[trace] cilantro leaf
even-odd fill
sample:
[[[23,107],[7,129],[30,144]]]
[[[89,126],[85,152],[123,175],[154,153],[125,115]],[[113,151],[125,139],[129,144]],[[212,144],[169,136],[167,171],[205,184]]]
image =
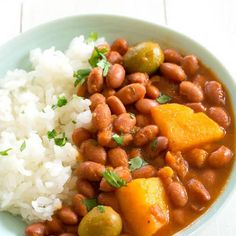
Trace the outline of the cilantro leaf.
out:
[[[8,149],[1,151],[0,150],[0,155],[5,156],[7,156],[9,151],[13,149],[12,148],[8,148]]]
[[[124,140],[124,137],[117,134],[113,134],[112,137],[115,142],[119,145],[122,145]]]
[[[99,49],[96,47],[95,47],[91,56],[89,59],[89,62],[92,67],[97,67],[97,66],[103,69],[103,76],[106,76],[108,72],[110,65],[110,64],[107,60],[106,56],[104,55],[107,51],[107,49],[105,48]]]
[[[98,38],[98,34],[95,32],[91,32],[87,39],[86,40],[87,45],[89,43],[97,40]]]
[[[103,176],[108,183],[112,186],[116,188],[119,188],[127,184],[126,181],[121,178],[113,171],[109,169],[107,169],[103,172]]]
[[[100,213],[104,213],[105,211],[105,207],[102,205],[98,205],[97,208]]]
[[[67,137],[65,137],[65,133],[64,131],[61,138],[56,137],[58,138],[54,138],[54,141],[57,146],[61,146],[61,147],[65,145],[67,141]]]
[[[161,104],[164,104],[169,102],[169,100],[170,102],[172,98],[170,96],[163,94],[161,94],[157,99],[156,97],[156,101]]]
[[[21,153],[26,147],[26,142],[25,141],[21,144],[20,149]]]
[[[54,128],[52,131],[48,131],[47,133],[48,139],[52,139],[56,137],[57,134]]]
[[[76,79],[74,83],[74,87],[76,87],[78,84],[81,85],[85,82],[87,78],[91,71],[91,69],[81,69],[75,72],[74,73],[73,77],[77,78]]]
[[[130,159],[129,164],[129,168],[132,173],[133,171],[142,167],[148,164],[148,163],[144,161],[141,157],[137,156],[137,157]]]
[[[92,210],[93,208],[97,206],[97,199],[95,198],[91,198],[93,199],[84,199],[82,202],[86,207],[88,211]]]
[[[57,105],[59,107],[61,107],[67,104],[67,100],[65,96],[62,96],[58,98]]]

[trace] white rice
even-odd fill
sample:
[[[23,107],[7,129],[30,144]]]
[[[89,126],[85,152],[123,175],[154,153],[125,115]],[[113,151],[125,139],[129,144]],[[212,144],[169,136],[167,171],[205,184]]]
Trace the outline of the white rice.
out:
[[[32,64],[33,70],[29,72],[22,70],[9,71],[4,78],[0,80],[0,151],[11,148],[6,156],[0,155],[0,211],[8,211],[14,214],[21,215],[25,221],[29,222],[50,219],[54,211],[60,208],[63,200],[66,200],[73,192],[75,181],[75,177],[71,176],[73,167],[76,163],[76,158],[78,154],[76,147],[71,142],[71,134],[76,127],[89,127],[91,123],[91,112],[89,106],[91,101],[75,96],[76,90],[74,84],[73,72],[78,69],[89,67],[88,60],[95,45],[104,42],[104,38],[98,39],[95,43],[85,44],[83,36],[73,38],[68,50],[64,53],[55,49],[54,47],[43,51],[38,48],[30,52],[30,60]],[[47,132],[52,130],[53,128],[59,133],[65,132],[68,142],[63,147],[55,145],[54,139],[48,139]],[[65,106],[52,109],[52,105],[57,103],[58,97],[62,95],[66,97],[68,102]],[[20,150],[21,146],[25,141],[25,150]]]

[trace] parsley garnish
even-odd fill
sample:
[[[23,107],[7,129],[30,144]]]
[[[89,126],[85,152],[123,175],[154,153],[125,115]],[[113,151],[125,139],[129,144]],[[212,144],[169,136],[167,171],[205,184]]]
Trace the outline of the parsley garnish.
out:
[[[87,39],[86,40],[87,45],[88,43],[96,41],[98,38],[98,34],[95,32],[91,32]]]
[[[107,169],[103,172],[103,176],[108,183],[112,186],[116,188],[119,188],[125,185],[126,185],[126,181],[121,178],[113,171],[109,169]]]
[[[72,123],[75,124],[76,124],[76,121],[72,120]]]
[[[105,211],[105,207],[102,205],[98,205],[97,208],[100,213],[104,213]]]
[[[88,211],[92,210],[93,208],[97,206],[97,199],[93,198],[91,199],[85,199],[82,201],[83,203],[86,207]]]
[[[21,153],[26,147],[26,142],[25,141],[21,144],[20,149]]]
[[[132,173],[133,171],[142,167],[148,164],[148,163],[144,161],[141,157],[137,156],[137,157],[130,159],[129,164],[129,168]]]
[[[84,83],[91,71],[91,69],[81,69],[75,72],[74,73],[73,77],[77,79],[75,80],[74,85],[75,88],[78,84],[81,85]]]
[[[57,107],[61,107],[66,105],[67,104],[67,100],[65,96],[60,96],[58,99],[57,104],[51,105],[53,106],[51,107],[54,111]]]
[[[119,145],[122,145],[124,140],[124,137],[117,134],[113,134],[112,137],[115,142]]]
[[[5,156],[7,156],[9,151],[13,149],[12,148],[8,148],[8,149],[1,151],[0,150],[0,155]]]
[[[154,151],[156,149],[158,144],[158,140],[156,139],[154,139],[151,143],[151,147]]]
[[[57,134],[57,132],[53,129],[52,131],[48,131],[47,133],[48,139],[54,139],[55,144],[58,146],[63,146],[65,145],[67,141],[67,137],[65,136],[65,132],[64,132],[61,134]],[[63,137],[58,137],[58,136],[62,136]]]
[[[156,97],[156,101],[161,104],[164,104],[170,101],[171,101],[172,98],[170,96],[163,94],[161,94],[157,99]]]
[[[92,54],[88,61],[89,61],[90,65],[93,67],[97,67],[97,66],[103,69],[103,76],[106,76],[108,72],[110,65],[110,64],[107,60],[106,56],[104,55],[107,51],[107,49],[105,48],[99,49],[96,47],[95,46]]]

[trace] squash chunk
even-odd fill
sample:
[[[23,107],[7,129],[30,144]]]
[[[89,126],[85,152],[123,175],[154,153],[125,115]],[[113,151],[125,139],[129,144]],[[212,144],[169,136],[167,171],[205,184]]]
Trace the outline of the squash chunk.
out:
[[[120,207],[122,213],[127,223],[127,225],[132,234],[136,236],[150,236],[157,232],[161,227],[168,223],[169,215],[166,194],[162,183],[159,178],[150,178],[146,179],[142,178],[140,179],[136,179],[127,184],[127,186],[124,186],[117,190],[116,194]]]
[[[205,114],[201,112],[196,113],[190,108],[186,106],[178,104],[173,103],[157,106],[150,111],[155,122],[159,127],[161,133],[169,139],[169,149],[173,151],[180,151],[196,147],[222,139],[224,136],[224,131],[216,122],[211,119]]]

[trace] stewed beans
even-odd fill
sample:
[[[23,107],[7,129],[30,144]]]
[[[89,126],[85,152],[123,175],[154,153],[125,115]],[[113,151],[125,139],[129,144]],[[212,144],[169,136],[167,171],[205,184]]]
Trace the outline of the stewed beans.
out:
[[[50,221],[30,225],[26,229],[26,236],[40,235],[70,236],[77,235],[79,225],[79,236],[138,236],[165,236],[172,235],[190,223],[204,212],[210,206],[220,193],[227,179],[233,162],[234,135],[234,123],[227,92],[222,84],[218,82],[212,72],[204,66],[195,55],[182,55],[174,49],[167,48],[163,52],[157,43],[146,42],[130,47],[125,39],[119,38],[110,46],[106,43],[95,48],[101,57],[96,66],[93,65],[85,83],[78,87],[78,95],[87,97],[91,100],[92,123],[90,128],[79,127],[74,130],[72,136],[73,144],[77,146],[83,161],[78,163],[74,172],[77,177],[76,188],[70,202],[64,202],[62,208],[57,211]],[[106,221],[112,217],[114,222]],[[142,228],[139,233],[138,227]]]

